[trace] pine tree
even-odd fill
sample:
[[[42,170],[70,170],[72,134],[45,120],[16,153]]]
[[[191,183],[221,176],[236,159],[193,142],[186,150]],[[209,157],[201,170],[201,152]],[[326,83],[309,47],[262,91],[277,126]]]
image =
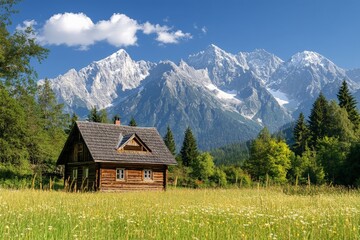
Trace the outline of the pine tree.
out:
[[[185,132],[185,134],[181,151],[180,152],[181,158],[184,166],[191,166],[191,165],[197,158],[199,154],[197,148],[197,144],[192,132],[190,128],[188,127]]]
[[[326,132],[327,130],[327,136],[337,138],[341,141],[347,142],[351,142],[356,138],[355,135],[355,129],[353,124],[350,119],[349,120],[348,114],[345,108],[342,108],[333,100],[329,102],[328,110]]]
[[[293,145],[293,149],[296,155],[302,155],[302,154],[306,149],[308,146],[310,138],[310,132],[305,120],[303,113],[300,113],[299,117],[295,125],[294,130],[294,134],[295,144]]]
[[[100,109],[99,118],[101,123],[107,123],[109,122],[106,109],[102,109],[101,111]]]
[[[356,143],[352,144],[349,154],[347,156],[346,160],[347,184],[352,186],[359,187],[360,187],[360,140]]]
[[[137,125],[136,121],[135,121],[134,117],[132,117],[129,123],[129,126],[136,127]]]
[[[69,115],[63,114],[63,104],[58,104],[56,98],[55,94],[51,88],[49,80],[45,79],[44,84],[38,87],[38,102],[40,109],[41,119],[43,119],[44,129],[48,130],[52,130],[59,129],[63,130],[67,127]]]
[[[316,145],[317,140],[323,138],[326,134],[327,117],[328,111],[328,103],[326,99],[322,93],[320,93],[318,97],[315,101],[309,117],[309,128],[311,136],[311,140],[309,146],[313,148],[317,146]]]
[[[78,117],[75,112],[71,115],[70,122],[67,129],[65,129],[66,134],[69,134],[72,129],[75,125],[76,121],[78,121]]]
[[[101,122],[101,118],[100,114],[97,109],[96,107],[92,107],[88,115],[88,116],[87,120],[91,122]]]
[[[353,124],[354,124],[355,128],[358,128],[360,123],[360,117],[356,107],[357,103],[355,98],[352,95],[349,90],[346,80],[344,80],[341,86],[337,95],[340,107],[346,109],[347,113],[348,113],[348,117]]]
[[[167,131],[165,136],[164,137],[164,142],[167,147],[171,153],[175,156],[176,154],[176,147],[175,142],[172,131],[171,130],[169,126],[167,126]]]

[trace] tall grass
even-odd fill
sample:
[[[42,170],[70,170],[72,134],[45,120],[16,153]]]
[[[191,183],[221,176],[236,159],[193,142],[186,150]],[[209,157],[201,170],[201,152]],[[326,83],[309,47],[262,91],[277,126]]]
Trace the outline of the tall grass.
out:
[[[0,239],[7,239],[186,239],[360,239],[360,193],[356,191],[347,191],[330,189],[309,195],[287,194],[281,188],[240,189],[212,190],[203,189],[199,190],[179,189],[162,192],[89,193],[69,193],[54,191],[18,190],[0,190]]]

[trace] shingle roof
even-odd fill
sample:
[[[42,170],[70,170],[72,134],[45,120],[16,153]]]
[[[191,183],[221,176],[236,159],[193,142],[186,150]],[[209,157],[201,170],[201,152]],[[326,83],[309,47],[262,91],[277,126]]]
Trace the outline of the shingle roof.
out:
[[[136,163],[147,164],[152,164],[175,165],[177,164],[173,156],[167,148],[158,132],[155,128],[134,127],[111,124],[96,123],[92,122],[77,121],[75,127],[77,126],[95,162],[106,162],[127,163],[138,164]],[[119,152],[115,149],[118,146],[121,135],[123,136],[122,142],[134,134],[136,134],[139,138],[152,152],[127,152],[125,151]],[[57,162],[61,164],[61,160]]]

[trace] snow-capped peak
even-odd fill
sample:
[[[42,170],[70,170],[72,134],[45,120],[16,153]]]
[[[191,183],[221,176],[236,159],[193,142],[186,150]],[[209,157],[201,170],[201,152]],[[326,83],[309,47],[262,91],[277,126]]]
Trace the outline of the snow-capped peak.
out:
[[[303,67],[301,66],[319,65],[323,67],[330,64],[332,65],[336,65],[333,63],[328,59],[318,53],[310,51],[304,51],[302,52],[296,53],[296,54],[292,56],[290,60],[290,64],[294,66],[298,66]]]
[[[189,62],[193,63],[194,64],[196,63],[201,64],[208,63],[208,64],[212,63],[213,64],[217,62],[222,61],[224,60],[237,62],[236,57],[232,54],[228,53],[220,48],[213,44],[210,44],[205,50],[201,51],[200,52],[189,56]]]
[[[131,61],[132,61],[131,57],[129,55],[124,49],[121,49],[107,57],[104,58],[95,62],[95,64],[105,64],[118,62]]]
[[[270,53],[263,49],[256,49],[252,52],[239,52],[237,56],[238,56],[238,59],[243,59],[249,67],[249,68],[258,78],[262,80],[262,82],[266,84],[268,81],[271,75],[275,72],[278,67],[282,65],[284,61],[278,57],[273,54]]]
[[[149,75],[149,71],[155,64],[143,61],[134,61],[125,50],[121,49],[105,58],[94,62],[78,71],[72,69],[65,74],[52,80],[53,89],[57,95],[61,97],[60,101],[71,107],[74,105],[79,104],[79,99],[81,99],[81,105],[89,109],[94,106],[98,107],[99,109],[111,106],[114,100],[123,96],[127,90],[131,90],[138,87],[143,79],[144,79]]]
[[[213,44],[210,44],[206,49],[195,54],[189,56],[187,60],[188,64],[196,69],[207,69],[210,77],[213,81],[216,86],[223,86],[228,84],[232,82],[236,78],[247,71],[249,68],[245,62],[239,60],[236,55],[234,55],[225,51]]]

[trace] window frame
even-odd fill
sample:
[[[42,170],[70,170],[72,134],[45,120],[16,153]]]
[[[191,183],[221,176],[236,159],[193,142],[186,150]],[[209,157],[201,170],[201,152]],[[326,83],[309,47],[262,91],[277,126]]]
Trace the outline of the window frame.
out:
[[[77,182],[78,174],[78,169],[79,168],[75,167],[73,168],[72,169],[71,176],[71,180],[76,180]]]
[[[153,179],[153,171],[150,169],[144,169],[143,172],[143,177],[144,181],[152,181]]]
[[[89,178],[89,167],[88,166],[84,166],[82,170],[82,179],[85,180]],[[86,173],[86,177],[85,174],[84,173]]]
[[[81,143],[77,143],[77,154],[76,161],[79,162],[85,161],[84,160],[84,144],[80,142]]]
[[[125,181],[126,176],[125,173],[126,172],[125,168],[116,168],[116,176],[115,174],[116,181]],[[121,174],[120,175],[120,171],[122,171],[122,174]],[[122,175],[122,177],[120,176]]]

